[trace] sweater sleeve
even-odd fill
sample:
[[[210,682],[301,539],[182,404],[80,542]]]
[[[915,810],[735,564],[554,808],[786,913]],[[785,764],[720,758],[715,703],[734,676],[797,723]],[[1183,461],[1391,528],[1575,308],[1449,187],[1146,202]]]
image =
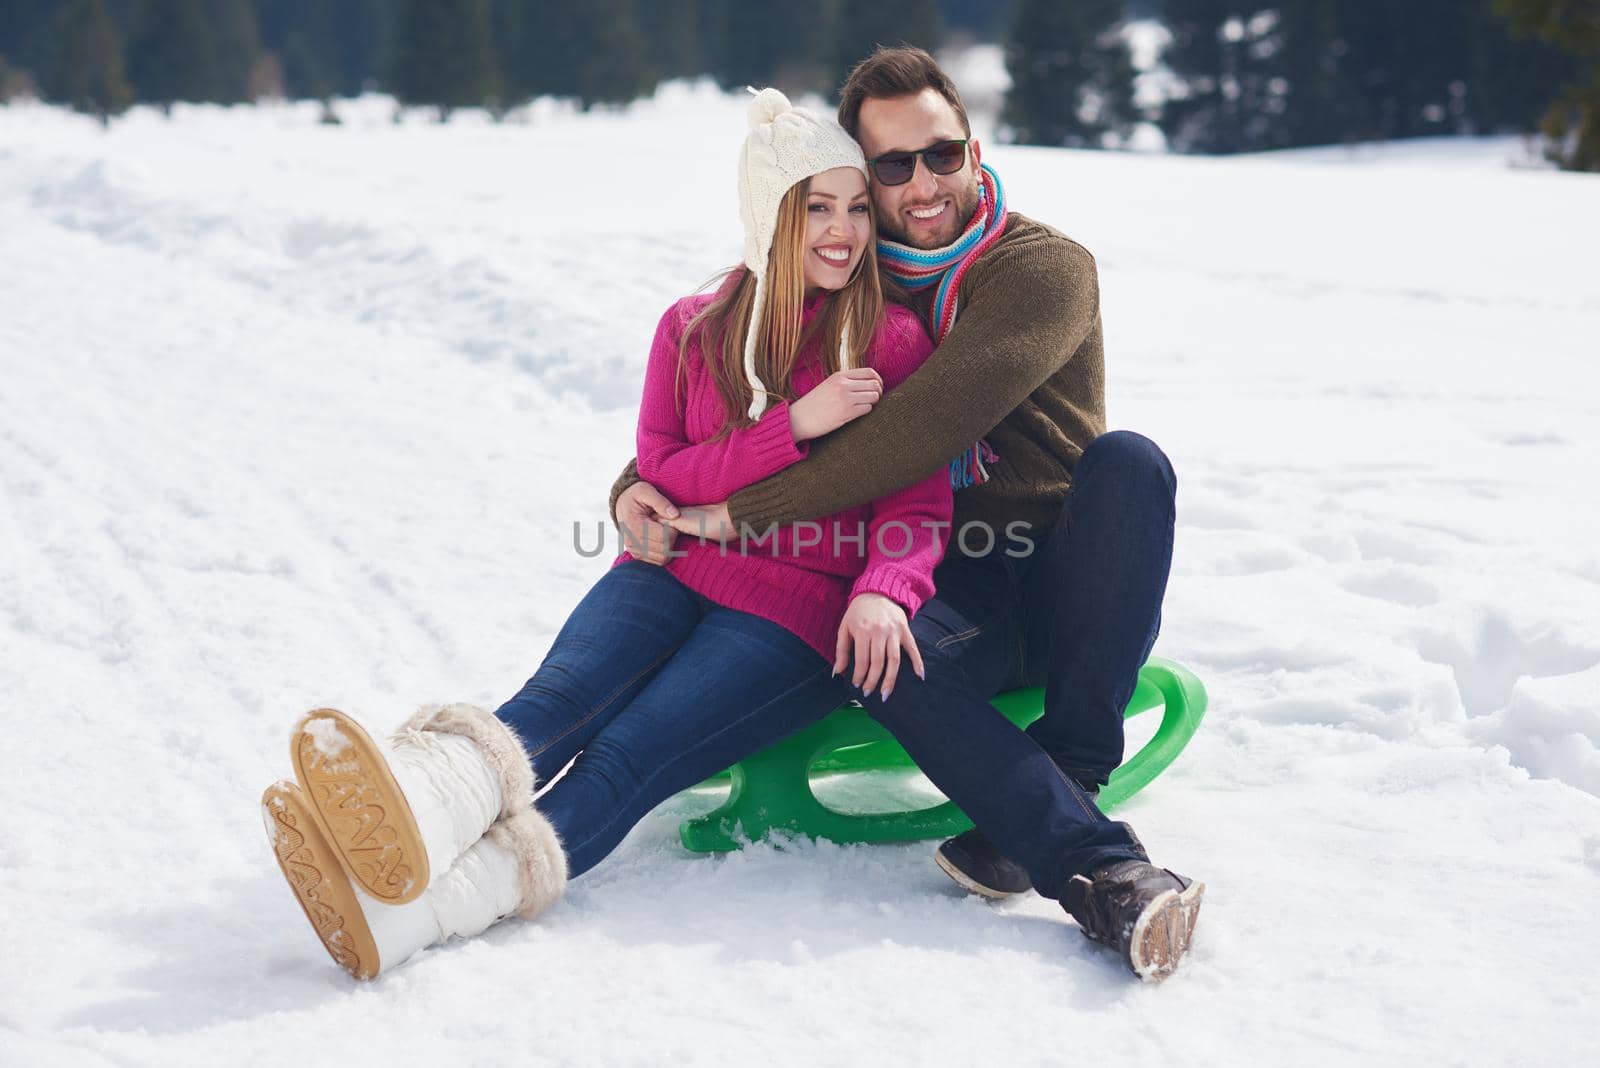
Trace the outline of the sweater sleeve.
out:
[[[882,497],[928,476],[992,429],[1069,361],[1094,328],[1100,314],[1095,260],[1081,245],[1042,229],[999,243],[963,284],[958,319],[943,342],[901,388],[886,394],[870,413],[813,442],[808,460],[736,493],[729,502],[731,520],[759,528],[827,515]]]
[[[947,468],[942,464],[934,473],[873,501],[868,522],[865,569],[852,586],[851,597],[870,592],[883,594],[900,604],[911,618],[934,593],[933,571],[943,557],[951,521],[954,497]],[[886,395],[899,387],[926,361],[933,346],[914,315],[904,309],[896,309],[869,361],[884,378]]]
[[[851,588],[851,598],[863,593],[880,593],[902,605],[910,619],[935,592],[933,573],[943,557],[948,540],[953,507],[953,494],[948,471],[943,467],[921,481],[895,491],[873,503],[868,528],[867,564]]]
[[[809,444],[796,444],[790,427],[788,402],[774,401],[754,426],[738,428],[718,439],[691,443],[676,389],[681,331],[686,319],[679,304],[668,310],[659,324],[648,361],[638,423],[636,467],[638,478],[651,483],[675,503],[686,505],[721,502],[738,491],[806,457]]]

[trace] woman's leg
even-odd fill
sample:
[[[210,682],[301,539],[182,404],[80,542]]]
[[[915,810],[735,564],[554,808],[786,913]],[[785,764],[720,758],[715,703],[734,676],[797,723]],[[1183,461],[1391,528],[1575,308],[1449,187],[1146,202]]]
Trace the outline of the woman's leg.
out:
[[[608,571],[573,610],[533,677],[494,714],[514,730],[524,744],[540,783],[552,778],[629,702],[693,631],[707,603],[660,566],[630,560]]]
[[[577,876],[603,859],[647,812],[663,800],[828,714],[847,698],[844,680],[831,678],[831,666],[802,640],[769,620],[732,609],[713,607],[671,658],[585,748],[569,771],[535,805],[554,826],[566,850],[570,875]]]

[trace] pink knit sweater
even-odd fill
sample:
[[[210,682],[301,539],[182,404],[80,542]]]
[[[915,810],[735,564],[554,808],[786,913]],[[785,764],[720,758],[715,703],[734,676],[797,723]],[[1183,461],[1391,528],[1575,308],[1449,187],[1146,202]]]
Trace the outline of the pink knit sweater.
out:
[[[787,526],[762,539],[757,531],[741,548],[737,536],[725,545],[680,534],[666,568],[685,585],[719,604],[769,619],[800,637],[831,664],[839,625],[853,596],[874,591],[897,601],[911,617],[934,592],[932,573],[944,553],[953,505],[948,471],[942,466],[926,478],[876,500],[812,523]],[[682,408],[675,391],[680,339],[687,322],[713,298],[709,293],[678,300],[661,319],[648,361],[637,433],[638,474],[680,506],[714,504],[806,457],[809,445],[792,439],[787,401],[774,401],[756,424],[712,441],[727,416],[697,343],[689,346]],[[891,390],[912,373],[933,347],[914,311],[890,304],[865,356]],[[814,339],[798,359],[791,383],[798,398],[825,379]],[[806,321],[819,312],[827,294],[806,301]],[[633,558],[624,551],[613,564]]]

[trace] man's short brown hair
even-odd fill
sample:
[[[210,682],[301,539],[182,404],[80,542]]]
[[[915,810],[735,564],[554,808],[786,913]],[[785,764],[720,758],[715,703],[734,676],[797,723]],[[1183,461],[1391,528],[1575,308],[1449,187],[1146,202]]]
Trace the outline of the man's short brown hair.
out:
[[[840,124],[853,137],[859,139],[859,116],[865,99],[891,99],[914,95],[928,88],[934,89],[951,104],[961,123],[964,135],[970,137],[971,129],[967,114],[954,84],[928,52],[912,46],[880,46],[853,68],[843,85],[837,117]]]

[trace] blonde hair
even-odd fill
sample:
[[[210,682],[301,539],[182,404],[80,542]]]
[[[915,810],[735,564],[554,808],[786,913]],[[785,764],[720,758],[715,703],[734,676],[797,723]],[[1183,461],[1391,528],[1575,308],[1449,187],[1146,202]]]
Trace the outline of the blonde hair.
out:
[[[756,330],[755,367],[771,398],[793,400],[792,375],[800,354],[813,339],[820,339],[820,358],[826,375],[841,369],[841,342],[847,336],[849,367],[864,367],[866,352],[883,317],[884,291],[874,248],[875,216],[869,200],[869,239],[856,270],[847,285],[825,297],[825,308],[803,326],[807,213],[810,178],[792,185],[780,202],[768,264],[763,308],[755,308],[756,276],[742,265],[723,273],[717,295],[687,323],[680,341],[677,396],[682,411],[688,348],[692,340],[698,344],[728,418],[716,437],[753,424],[747,413],[754,396],[743,370],[743,355],[749,331]]]

